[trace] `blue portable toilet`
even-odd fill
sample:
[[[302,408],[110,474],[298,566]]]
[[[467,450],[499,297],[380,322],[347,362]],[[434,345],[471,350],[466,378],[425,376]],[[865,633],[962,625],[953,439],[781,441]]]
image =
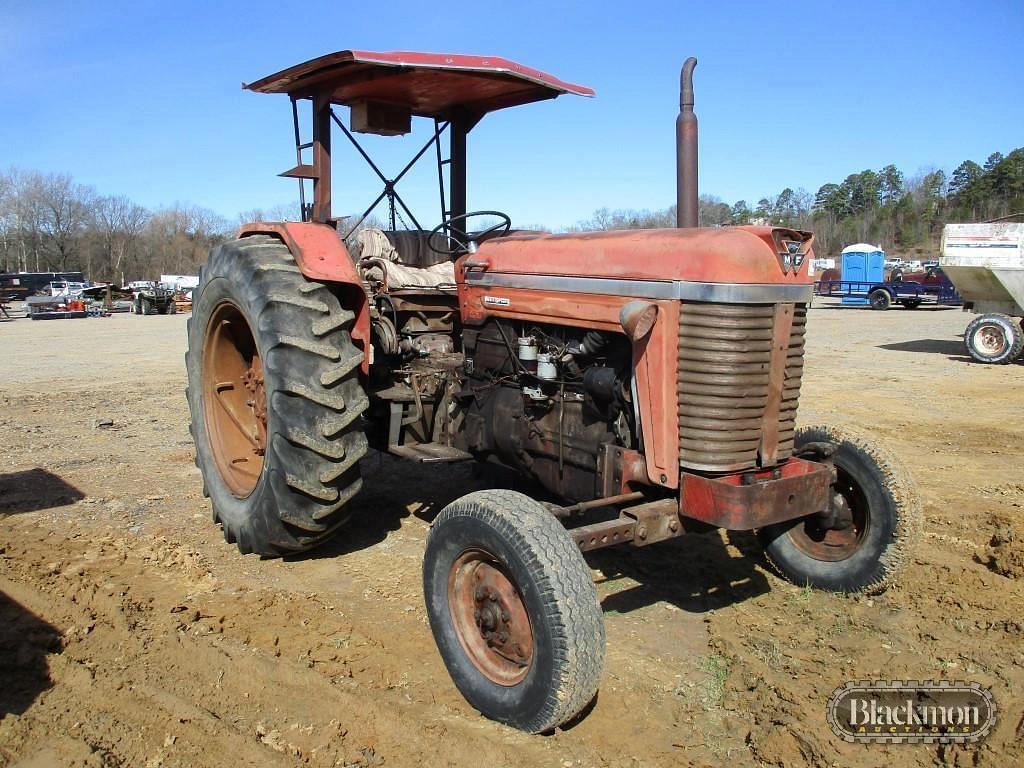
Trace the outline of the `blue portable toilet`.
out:
[[[885,254],[881,247],[863,243],[848,246],[842,250],[841,281],[856,283],[849,287],[855,292],[864,291],[864,296],[844,296],[841,304],[852,305],[868,305],[867,293],[870,289],[871,285],[883,282]]]

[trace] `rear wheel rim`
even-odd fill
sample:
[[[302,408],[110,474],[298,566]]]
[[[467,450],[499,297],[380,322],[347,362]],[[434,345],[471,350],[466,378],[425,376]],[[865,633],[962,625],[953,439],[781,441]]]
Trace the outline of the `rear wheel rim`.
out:
[[[859,548],[867,532],[870,522],[870,512],[869,503],[864,493],[849,474],[837,466],[837,481],[830,491],[837,496],[835,503],[844,504],[849,508],[852,524],[844,529],[827,528],[822,526],[820,518],[816,515],[809,516],[795,525],[788,533],[795,547],[808,556],[816,560],[828,562],[837,562],[851,557]]]
[[[461,645],[471,663],[488,680],[501,686],[512,686],[522,682],[533,664],[534,640],[528,612],[518,589],[504,567],[492,556],[480,550],[469,550],[458,557],[449,571],[448,600],[455,631]]]
[[[986,323],[977,328],[973,334],[973,343],[975,348],[987,357],[996,357],[1004,352],[1009,342],[1004,331],[999,325],[992,323]]]
[[[202,385],[205,422],[214,462],[225,485],[236,498],[245,498],[255,489],[263,469],[267,434],[267,408],[263,377],[263,367],[252,331],[239,307],[230,301],[223,301],[212,310],[204,339],[202,357]]]

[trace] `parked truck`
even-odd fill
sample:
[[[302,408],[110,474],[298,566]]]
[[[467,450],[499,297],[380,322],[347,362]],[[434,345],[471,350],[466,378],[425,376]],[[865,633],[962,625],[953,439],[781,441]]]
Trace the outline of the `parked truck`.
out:
[[[1008,364],[1019,358],[1024,350],[1024,232],[1024,223],[1003,220],[986,223],[955,223],[946,225],[943,232],[941,266],[964,300],[964,310],[980,314],[966,328],[964,338],[966,349],[970,356],[979,362],[997,364]]]

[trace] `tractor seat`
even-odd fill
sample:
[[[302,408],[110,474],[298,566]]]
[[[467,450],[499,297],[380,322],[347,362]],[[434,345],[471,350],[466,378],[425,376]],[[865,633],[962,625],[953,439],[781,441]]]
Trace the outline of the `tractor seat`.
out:
[[[439,253],[428,246],[429,232],[424,230],[380,230],[394,248],[398,255],[398,260],[401,264],[419,268],[428,268],[451,259],[444,253]],[[447,242],[443,235],[439,234],[434,237],[435,246],[443,250],[447,248]]]
[[[420,231],[385,232],[379,229],[367,227],[359,232],[356,238],[357,267],[360,274],[375,290],[425,289],[431,292],[444,288],[454,289],[455,285],[455,275],[454,262],[430,250],[426,241],[427,233]]]

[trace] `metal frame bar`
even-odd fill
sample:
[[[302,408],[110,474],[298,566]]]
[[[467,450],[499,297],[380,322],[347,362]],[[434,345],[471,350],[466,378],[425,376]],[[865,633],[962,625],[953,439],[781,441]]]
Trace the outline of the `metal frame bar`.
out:
[[[303,163],[302,151],[313,146],[312,142],[306,143],[302,143],[300,130],[297,101],[295,97],[291,101],[293,119],[294,135],[296,147],[296,165],[300,167]],[[311,211],[307,209],[305,194],[305,182],[303,178],[298,178],[299,187],[300,209],[300,217],[303,222],[310,221]]]
[[[331,187],[332,183],[331,164],[331,136],[330,125],[332,112],[329,97],[323,95],[313,98],[313,164],[316,175],[313,182],[313,200],[311,220],[318,223],[333,225],[331,214]]]
[[[438,178],[438,182],[440,197],[440,204],[441,220],[445,221],[449,213],[446,207],[446,200],[443,170],[445,165],[451,166],[451,157],[442,160],[441,141],[435,141]],[[439,136],[439,131],[438,127],[441,121],[435,117],[435,133]]]
[[[466,213],[466,137],[476,121],[464,115],[454,115],[446,120],[434,118],[435,130],[431,137],[393,179],[388,179],[333,110],[332,105],[326,96],[296,95],[291,98],[297,167],[303,165],[302,152],[307,149],[313,149],[312,165],[314,170],[312,202],[308,204],[303,179],[298,178],[301,215],[302,220],[337,225],[331,214],[331,147],[330,122],[335,123],[384,185],[383,191],[357,219],[341,239],[347,239],[386,197],[389,201],[391,229],[396,229],[399,206],[417,229],[424,229],[395,187],[433,145],[436,149],[438,180],[442,221]],[[297,100],[307,98],[312,102],[313,140],[307,143],[302,143],[298,113]],[[442,159],[441,138],[446,129],[449,133],[449,158]],[[447,191],[443,171],[445,164],[450,168]]]
[[[493,287],[516,288],[623,296],[639,298],[728,303],[774,304],[779,302],[794,303],[809,303],[813,296],[813,286],[809,284],[757,284],[711,283],[683,281],[664,281],[582,277],[561,275],[494,273],[486,271],[466,270],[465,279],[467,287]]]
[[[346,128],[332,108],[329,113],[331,118],[382,182],[385,189],[364,212],[346,234],[343,239],[350,236],[385,197],[390,201],[390,222],[392,231],[396,228],[396,202],[409,217],[417,229],[422,229],[422,226],[397,191],[396,186],[408,172],[422,157],[432,145],[436,145],[440,154],[440,138],[444,131],[451,125],[451,121],[435,121],[435,131],[431,137],[393,179],[388,179],[360,144],[350,130]],[[443,200],[443,179],[440,174],[440,164],[438,179]]]

